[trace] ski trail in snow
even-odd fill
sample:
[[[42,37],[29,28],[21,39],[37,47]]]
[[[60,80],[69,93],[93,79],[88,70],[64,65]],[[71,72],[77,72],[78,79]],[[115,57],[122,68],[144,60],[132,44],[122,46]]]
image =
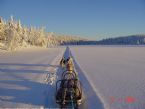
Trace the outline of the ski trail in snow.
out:
[[[52,64],[51,62],[52,67],[48,67],[46,70],[47,73],[44,75],[44,82],[47,86],[46,85],[46,89],[44,93],[45,97],[45,101],[44,108],[59,108],[57,104],[56,105],[55,96],[55,84],[58,78],[58,72],[60,72],[59,62],[62,57],[62,56],[64,52],[63,50],[52,62]],[[57,66],[55,67],[52,66]]]
[[[82,84],[83,91],[85,95],[84,103],[78,107],[80,108],[78,109],[87,109],[85,108],[90,109],[97,109],[95,108],[102,109],[108,109],[106,108],[105,107],[103,101],[101,101],[101,97],[97,91],[95,91],[97,90],[93,88],[93,86],[87,78],[83,72],[84,72],[81,68],[77,61],[75,59],[71,52],[70,48],[69,51],[70,49],[70,54],[73,59],[73,61],[76,72],[77,73],[80,80]]]
[[[58,66],[56,67],[50,67],[46,69],[47,73],[46,75],[45,73],[44,79],[44,83],[47,84],[45,95],[45,103],[44,108],[57,108],[61,107],[57,104],[56,105],[55,98],[55,86],[56,80],[59,80],[63,71],[65,70],[60,67],[59,66],[59,62],[62,57],[62,56],[66,58],[69,56],[71,56],[73,58],[73,62],[75,70],[75,71],[77,74],[81,83],[82,83],[83,93],[83,102],[79,107],[79,109],[93,109],[97,108],[100,109],[104,109],[103,105],[93,88],[88,80],[84,74],[82,70],[79,66],[72,54],[68,46],[65,50],[66,51],[61,52],[52,62],[51,65]]]
[[[59,63],[61,59],[64,54],[64,49],[62,52],[58,54],[56,58],[51,62],[51,66],[46,69],[45,72],[47,72],[45,76],[44,74],[44,80],[45,84],[54,85],[56,81],[58,78],[58,77],[57,73],[60,68],[59,65]]]

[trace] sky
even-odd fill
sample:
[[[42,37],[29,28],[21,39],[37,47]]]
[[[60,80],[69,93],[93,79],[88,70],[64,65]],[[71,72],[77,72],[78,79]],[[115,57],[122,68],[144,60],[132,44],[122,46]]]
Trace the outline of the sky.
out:
[[[78,36],[90,38],[95,39],[100,39],[112,37],[124,36],[138,34],[145,34],[145,0],[0,0],[0,16],[5,19],[8,20],[12,14],[16,20],[20,19],[22,24],[28,26],[28,27],[32,25],[37,27],[44,26],[46,31],[51,32],[53,32],[57,34],[68,35]]]

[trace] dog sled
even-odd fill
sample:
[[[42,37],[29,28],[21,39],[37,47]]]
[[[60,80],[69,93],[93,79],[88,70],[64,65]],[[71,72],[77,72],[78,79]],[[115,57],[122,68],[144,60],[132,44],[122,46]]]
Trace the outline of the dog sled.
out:
[[[81,83],[78,79],[76,73],[73,71],[71,71],[71,74],[69,70],[67,70],[63,72],[62,75],[62,79],[57,81],[56,84],[56,103],[58,103],[61,107],[62,108],[68,108],[77,109],[78,107],[82,102],[82,90]]]

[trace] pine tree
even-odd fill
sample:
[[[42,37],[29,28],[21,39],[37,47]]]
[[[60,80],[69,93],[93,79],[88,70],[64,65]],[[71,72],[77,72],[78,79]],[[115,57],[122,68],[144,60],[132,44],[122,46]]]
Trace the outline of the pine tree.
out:
[[[10,21],[4,22],[4,21],[0,16],[0,43],[3,43],[9,51],[10,50],[14,50],[21,46],[26,46],[24,47],[31,46],[38,46],[43,47],[56,46],[67,43],[68,42],[74,42],[79,40],[79,38],[76,38],[68,36],[59,36],[54,34],[53,32],[47,33],[43,30],[45,29],[41,27],[41,28],[32,27],[28,28],[24,26],[22,26],[20,20],[19,21],[15,21],[13,17],[12,15],[9,20]]]
[[[1,42],[6,40],[6,37],[5,28],[6,30],[5,25],[1,17],[0,18],[0,40]]]

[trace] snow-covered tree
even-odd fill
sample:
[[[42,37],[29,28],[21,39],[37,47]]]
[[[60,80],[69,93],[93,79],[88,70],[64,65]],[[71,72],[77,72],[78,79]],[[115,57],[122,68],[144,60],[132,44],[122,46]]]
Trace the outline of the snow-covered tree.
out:
[[[40,28],[32,27],[32,26],[29,28],[25,26],[22,26],[20,20],[18,21],[14,20],[13,16],[11,16],[9,20],[6,22],[5,23],[1,17],[0,18],[0,43],[6,44],[5,45],[8,50],[14,50],[21,46],[23,47],[32,46],[37,46],[44,47],[55,46],[62,45],[67,43],[67,44],[76,42],[80,40],[80,38],[76,37],[67,36],[63,36],[57,35],[52,32],[46,33],[42,27]]]
[[[0,16],[0,41],[5,41],[6,39],[6,27],[4,22]]]

